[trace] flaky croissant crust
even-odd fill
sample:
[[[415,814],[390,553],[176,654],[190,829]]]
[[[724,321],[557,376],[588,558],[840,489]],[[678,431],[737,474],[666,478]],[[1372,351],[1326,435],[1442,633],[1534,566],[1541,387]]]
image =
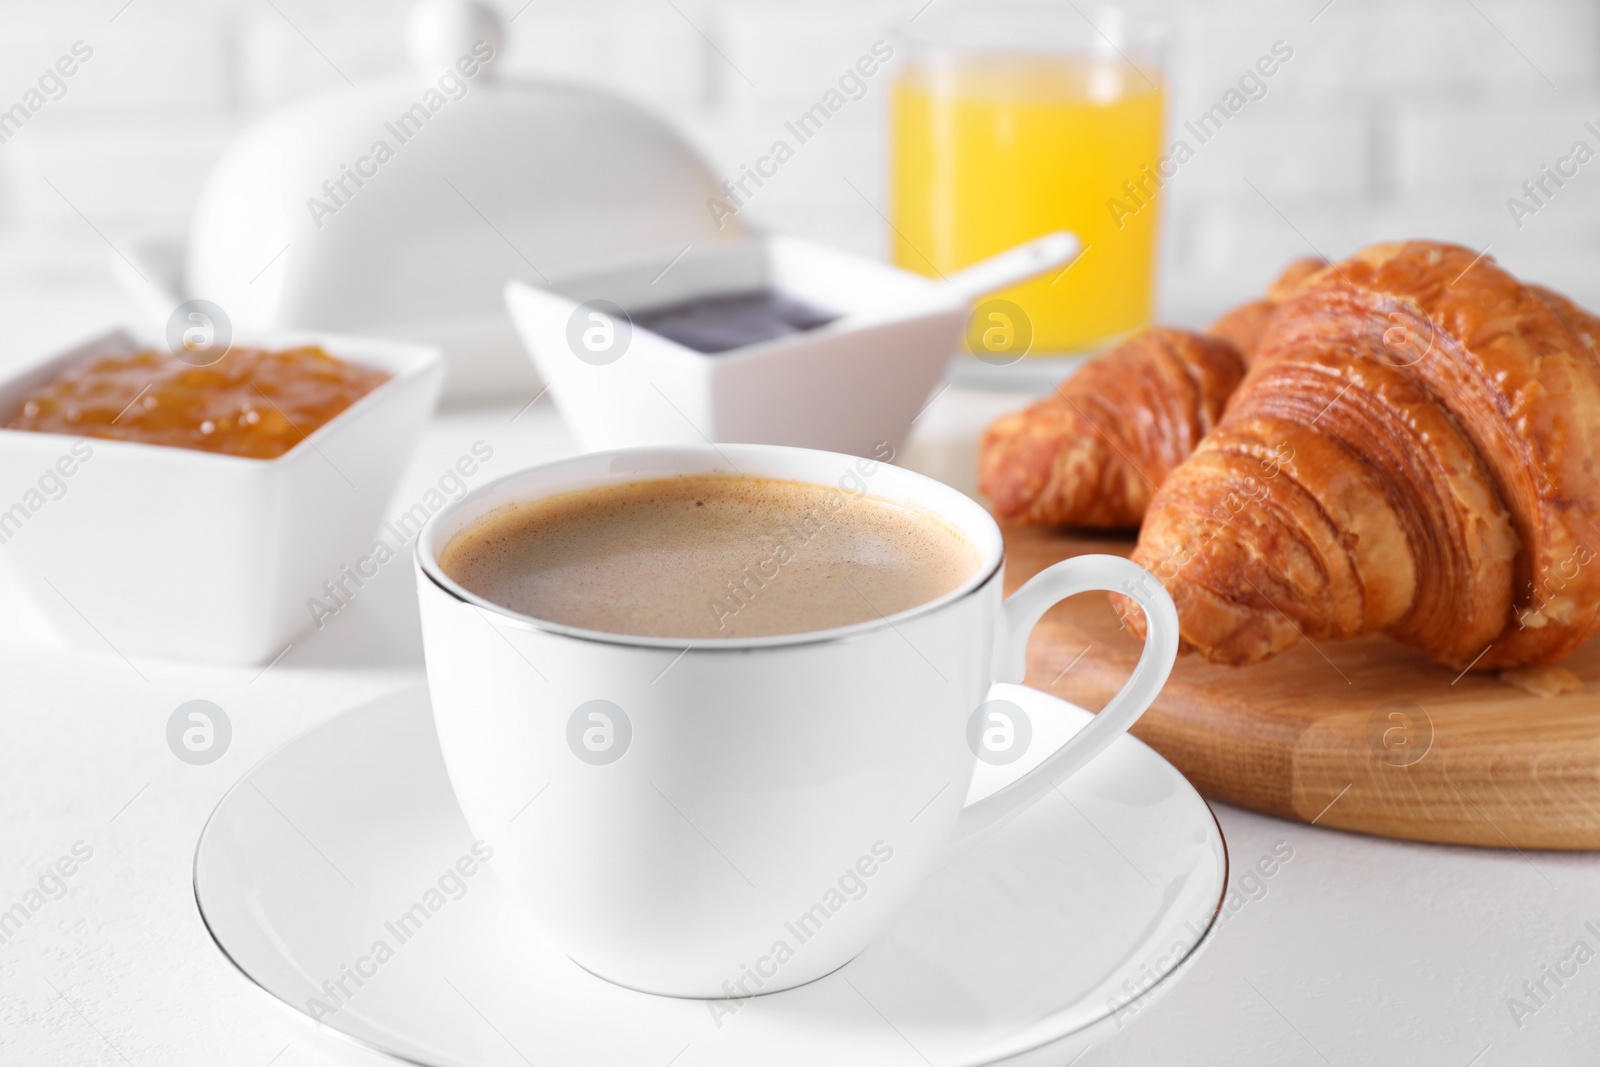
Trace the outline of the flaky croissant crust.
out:
[[[1600,627],[1600,322],[1557,294],[1521,283],[1489,258],[1455,245],[1415,241],[1374,246],[1316,274],[1279,309],[1261,336],[1255,360],[1216,428],[1168,477],[1150,504],[1134,557],[1164,580],[1178,604],[1185,644],[1217,662],[1254,663],[1300,640],[1384,631],[1443,664],[1480,670],[1557,661]],[[1125,620],[1139,629],[1137,611],[1121,600]]]

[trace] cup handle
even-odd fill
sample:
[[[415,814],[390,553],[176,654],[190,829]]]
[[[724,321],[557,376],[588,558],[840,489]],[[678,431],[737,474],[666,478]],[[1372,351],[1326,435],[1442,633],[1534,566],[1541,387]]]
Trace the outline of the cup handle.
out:
[[[1144,649],[1127,682],[1093,719],[1031,771],[962,810],[942,862],[948,863],[1050,792],[1059,782],[1079,770],[1130,728],[1152,703],[1170,675],[1179,645],[1179,619],[1172,599],[1154,575],[1126,558],[1107,555],[1083,555],[1054,564],[1037,574],[1003,602],[996,637],[996,681],[1021,683],[1025,675],[1027,641],[1038,620],[1056,603],[1080,592],[1100,590],[1125,594],[1141,606],[1147,623]]]

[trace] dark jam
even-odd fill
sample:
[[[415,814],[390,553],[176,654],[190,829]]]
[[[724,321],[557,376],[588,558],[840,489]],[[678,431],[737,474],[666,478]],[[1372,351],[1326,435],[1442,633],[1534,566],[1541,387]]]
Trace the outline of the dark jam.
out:
[[[634,324],[700,353],[717,354],[815,329],[837,320],[838,315],[814,307],[784,293],[765,289],[700,297],[684,302],[637,312],[631,316]]]

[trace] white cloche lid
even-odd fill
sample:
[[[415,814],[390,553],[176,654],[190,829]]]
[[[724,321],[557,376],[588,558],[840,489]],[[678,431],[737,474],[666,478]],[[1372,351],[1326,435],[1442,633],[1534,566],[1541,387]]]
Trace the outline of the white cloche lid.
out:
[[[663,266],[684,249],[738,241],[747,235],[737,219],[712,206],[726,196],[706,164],[666,123],[621,98],[579,85],[497,78],[504,30],[494,9],[477,0],[419,0],[410,12],[406,33],[415,70],[365,86],[339,88],[278,110],[241,133],[209,175],[193,217],[182,281],[183,295],[218,304],[238,330],[314,329],[372,333],[441,344],[452,363],[447,393],[484,395],[535,380],[504,312],[502,289],[512,276],[543,284],[613,261],[661,255]]]

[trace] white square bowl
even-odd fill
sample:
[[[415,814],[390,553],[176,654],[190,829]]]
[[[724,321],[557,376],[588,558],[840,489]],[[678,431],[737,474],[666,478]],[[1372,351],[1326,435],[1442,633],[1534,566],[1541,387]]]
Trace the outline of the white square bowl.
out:
[[[266,460],[133,442],[0,428],[0,559],[58,630],[76,643],[120,653],[231,662],[263,662],[280,654],[314,619],[308,602],[370,550],[384,510],[438,396],[444,368],[437,349],[399,343],[329,335],[274,335],[234,340],[271,349],[312,343],[341,358],[394,375],[278,458]],[[128,353],[144,347],[127,332],[114,331],[38,362],[0,382],[0,422],[13,416],[24,395],[70,366],[95,357]]]
[[[731,246],[688,250],[663,269],[663,261],[635,262],[542,288],[516,280],[507,285],[506,297],[512,320],[573,435],[585,450],[724,442],[786,444],[860,455],[882,455],[884,447],[897,449],[956,352],[969,311],[966,296],[908,271],[792,238],[769,236]],[[607,300],[629,315],[697,297],[770,287],[842,317],[827,326],[723,353],[705,355],[630,323],[617,325],[630,333],[625,348],[609,363],[578,352],[573,329],[587,324],[586,301]]]

